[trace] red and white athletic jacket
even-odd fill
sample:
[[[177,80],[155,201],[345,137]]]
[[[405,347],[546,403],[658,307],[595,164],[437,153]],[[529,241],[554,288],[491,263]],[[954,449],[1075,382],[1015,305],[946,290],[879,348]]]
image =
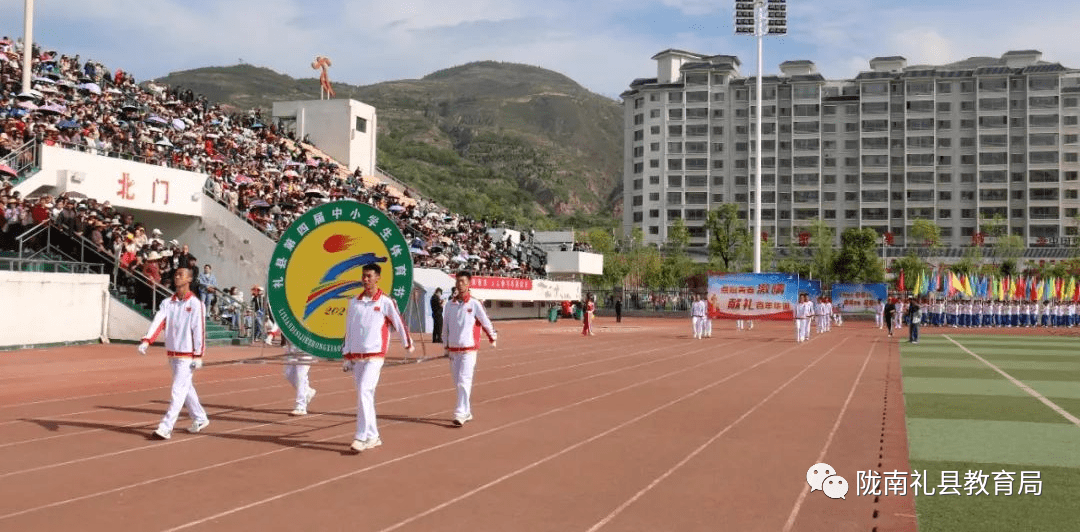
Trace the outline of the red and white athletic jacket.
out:
[[[152,344],[160,333],[165,332],[165,346],[168,356],[177,356],[200,357],[204,354],[205,344],[205,312],[204,307],[199,298],[193,293],[189,293],[187,297],[182,299],[175,295],[163,301],[150,326],[147,335],[143,340]]]
[[[477,351],[482,330],[491,342],[496,341],[497,336],[481,302],[467,294],[462,298],[454,298],[447,302],[444,311],[442,335],[447,347],[450,352],[458,352]]]
[[[380,290],[376,290],[374,295],[370,296],[365,292],[349,301],[346,310],[346,326],[342,352],[346,360],[362,359],[372,357],[384,357],[388,347],[390,326],[400,334],[403,345],[407,350],[413,344],[394,301]]]

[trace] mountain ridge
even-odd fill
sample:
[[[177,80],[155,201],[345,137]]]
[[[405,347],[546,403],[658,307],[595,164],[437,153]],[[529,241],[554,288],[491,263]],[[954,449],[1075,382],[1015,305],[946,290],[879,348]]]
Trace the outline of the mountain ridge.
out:
[[[478,61],[437,70],[418,79],[385,81],[363,86],[333,83],[337,98],[351,98],[376,107],[378,115],[378,164],[399,180],[452,209],[478,216],[524,221],[571,215],[607,218],[621,207],[623,120],[621,102],[593,93],[563,74],[535,66],[493,61]],[[316,78],[296,78],[262,67],[243,64],[225,67],[206,67],[175,72],[154,81],[206,95],[209,100],[241,109],[261,108],[268,111],[273,101],[314,99],[320,88]],[[462,189],[474,189],[473,197]]]

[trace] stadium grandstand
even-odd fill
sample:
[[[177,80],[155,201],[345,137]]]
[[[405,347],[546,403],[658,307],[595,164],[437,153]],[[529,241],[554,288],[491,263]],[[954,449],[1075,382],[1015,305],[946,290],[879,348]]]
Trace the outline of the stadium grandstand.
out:
[[[370,204],[386,213],[397,223],[411,248],[415,266],[446,271],[469,269],[480,275],[532,279],[546,276],[546,253],[527,239],[509,237],[506,230],[493,230],[496,223],[454,213],[415,193],[374,176],[352,172],[310,143],[304,143],[264,117],[259,110],[235,113],[190,91],[151,82],[139,83],[123,69],[112,70],[97,62],[34,47],[32,91],[21,92],[21,43],[5,37],[0,42],[0,197],[3,219],[0,248],[7,258],[32,256],[101,264],[113,272],[113,293],[132,298],[147,309],[156,307],[156,300],[170,291],[171,272],[188,252],[186,242],[166,237],[171,228],[149,227],[136,218],[141,212],[114,207],[106,198],[40,189],[19,194],[14,188],[37,172],[42,145],[205,174],[203,193],[273,240],[310,207],[335,200],[350,199]],[[219,287],[215,316],[235,325],[239,308],[244,308],[242,287]]]

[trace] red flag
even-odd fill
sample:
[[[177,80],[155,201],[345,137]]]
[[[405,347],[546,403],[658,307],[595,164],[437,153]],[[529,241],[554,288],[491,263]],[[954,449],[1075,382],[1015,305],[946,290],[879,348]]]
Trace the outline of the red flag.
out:
[[[901,292],[905,291],[904,271],[901,269],[898,280],[897,286],[897,290]]]

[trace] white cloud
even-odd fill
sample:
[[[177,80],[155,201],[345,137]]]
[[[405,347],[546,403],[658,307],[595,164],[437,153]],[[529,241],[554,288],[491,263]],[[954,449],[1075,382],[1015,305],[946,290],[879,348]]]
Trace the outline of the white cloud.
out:
[[[744,73],[755,69],[756,53],[753,39],[731,36],[731,3],[699,0],[648,0],[631,4],[610,0],[578,1],[472,0],[468,2],[344,0],[96,0],[92,2],[37,2],[36,41],[61,51],[101,60],[112,68],[125,68],[141,79],[187,68],[235,64],[239,58],[298,77],[315,77],[309,65],[314,55],[327,55],[335,62],[329,75],[336,81],[365,84],[388,80],[419,77],[436,70],[471,61],[490,59],[537,65],[563,73],[599,93],[615,97],[635,78],[656,75],[651,55],[668,47],[741,57]],[[1037,11],[1015,2],[988,0],[977,4],[916,0],[900,3],[877,0],[802,0],[790,2],[790,35],[766,40],[766,72],[775,73],[780,62],[791,59],[812,59],[826,78],[846,78],[868,68],[867,59],[881,55],[904,55],[910,64],[951,62],[976,55],[998,56],[1010,49],[1041,49],[1045,59],[1080,68],[1080,48],[1075,45],[1075,28],[1080,26],[1080,4],[1067,0],[1045,0]],[[10,35],[20,35],[23,0],[0,0],[0,11],[15,15],[0,20],[0,29]]]

